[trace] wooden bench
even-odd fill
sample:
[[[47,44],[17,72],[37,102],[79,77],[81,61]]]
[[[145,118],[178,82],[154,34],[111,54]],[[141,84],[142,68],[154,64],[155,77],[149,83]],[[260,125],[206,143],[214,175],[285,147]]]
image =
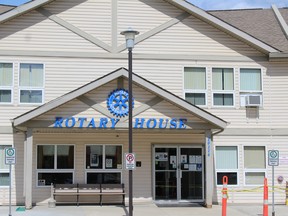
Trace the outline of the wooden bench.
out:
[[[100,203],[102,206],[103,196],[122,196],[122,205],[125,206],[125,193],[124,184],[101,184],[101,190]]]
[[[102,207],[103,201],[103,197],[106,196],[121,196],[122,198],[122,205],[126,206],[125,205],[125,195],[126,195],[125,191],[124,184],[54,184],[56,185],[51,185],[52,189],[53,196],[55,201],[56,201],[56,197],[63,196],[65,200],[66,201],[57,201],[57,203],[76,203],[78,207],[80,202],[81,203],[94,203],[96,202],[91,199],[90,198],[88,202],[79,201],[82,196],[88,197],[87,196],[92,198],[94,196],[99,197],[100,200],[99,203]],[[67,197],[69,197],[69,200],[67,200]]]

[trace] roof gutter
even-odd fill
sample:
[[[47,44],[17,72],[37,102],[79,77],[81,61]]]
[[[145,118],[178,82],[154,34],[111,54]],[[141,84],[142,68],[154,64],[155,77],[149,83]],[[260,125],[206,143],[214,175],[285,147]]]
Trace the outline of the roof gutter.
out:
[[[277,52],[275,53],[270,53],[269,56],[269,61],[274,62],[288,62],[288,52]]]

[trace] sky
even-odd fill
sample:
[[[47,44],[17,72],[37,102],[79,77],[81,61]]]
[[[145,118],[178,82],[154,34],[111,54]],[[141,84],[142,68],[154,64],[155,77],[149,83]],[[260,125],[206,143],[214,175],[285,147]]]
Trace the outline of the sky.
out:
[[[274,4],[279,8],[284,7],[288,7],[288,0],[189,0],[191,3],[205,10],[216,10],[237,9],[258,8],[270,8],[272,4]],[[0,4],[13,5],[17,6],[29,1],[31,0],[0,0]]]

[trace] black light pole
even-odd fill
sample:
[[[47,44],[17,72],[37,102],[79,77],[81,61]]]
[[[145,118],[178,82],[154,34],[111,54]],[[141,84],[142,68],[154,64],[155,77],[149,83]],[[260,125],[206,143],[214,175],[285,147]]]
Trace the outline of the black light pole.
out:
[[[125,36],[126,42],[126,47],[128,50],[128,65],[129,77],[128,81],[129,89],[128,87],[129,95],[129,139],[129,153],[133,153],[132,143],[132,137],[133,139],[132,132],[132,117],[133,119],[132,111],[133,107],[132,100],[132,56],[132,50],[134,46],[135,35],[139,34],[139,32],[131,29],[126,30],[120,33]],[[133,172],[130,168],[129,173],[129,216],[133,216]]]

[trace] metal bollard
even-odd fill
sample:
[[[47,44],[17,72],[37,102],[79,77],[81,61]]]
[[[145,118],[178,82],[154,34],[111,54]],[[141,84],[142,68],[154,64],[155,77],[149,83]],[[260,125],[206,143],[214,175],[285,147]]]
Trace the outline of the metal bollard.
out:
[[[227,187],[228,183],[228,178],[227,176],[223,176],[222,180],[223,184],[222,195],[222,216],[226,216],[227,214],[227,207],[228,191]]]
[[[263,216],[268,216],[268,187],[267,178],[264,178],[264,185],[263,190],[264,188],[263,192],[264,190],[263,197]]]

